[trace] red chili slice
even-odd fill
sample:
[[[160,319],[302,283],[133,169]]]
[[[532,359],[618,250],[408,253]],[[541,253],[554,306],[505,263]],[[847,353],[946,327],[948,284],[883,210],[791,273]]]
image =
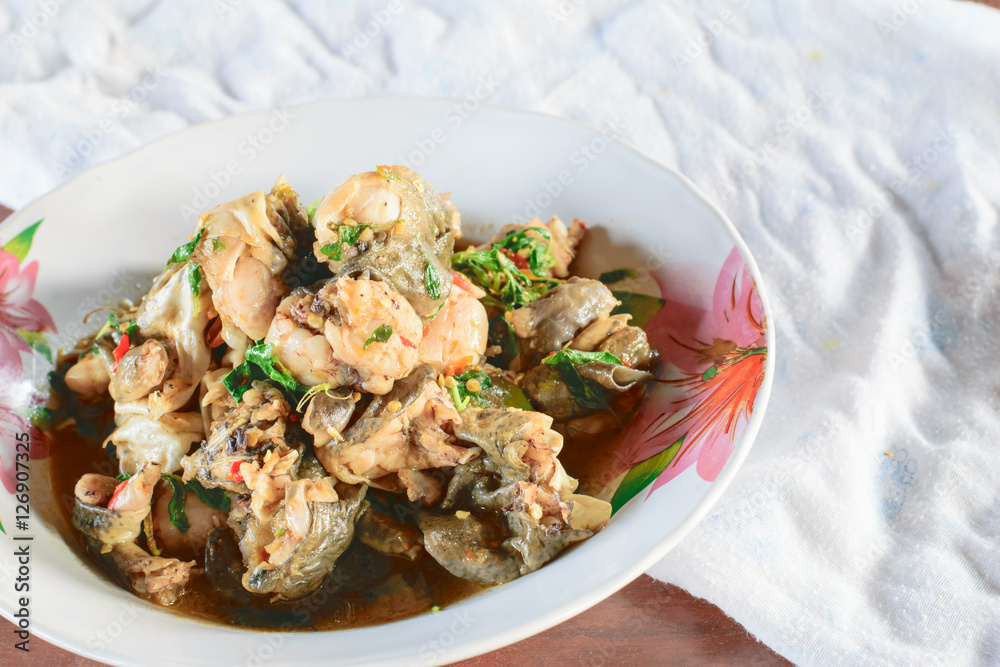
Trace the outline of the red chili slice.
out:
[[[244,481],[244,478],[240,471],[240,467],[243,461],[235,461],[231,467],[229,475],[230,479],[238,483]]]
[[[116,372],[120,361],[130,348],[130,343],[128,334],[123,334],[119,344],[115,349],[113,353],[114,358],[113,373]]]
[[[415,349],[417,349],[418,346],[407,338],[400,335],[399,337],[402,343],[406,346]]]
[[[206,343],[211,349],[215,349],[224,343],[224,340],[221,335],[221,331],[222,327],[221,318],[215,318],[212,322],[206,333],[205,338]]]
[[[506,249],[501,250],[519,269],[524,270],[528,270],[529,266],[525,258],[518,254]]]
[[[472,285],[464,275],[456,271],[452,270],[451,273],[453,277],[453,283],[465,292],[473,292],[474,290]]]
[[[117,501],[122,490],[124,489],[128,482],[128,479],[119,483],[115,489],[107,507],[110,511],[116,509]]]

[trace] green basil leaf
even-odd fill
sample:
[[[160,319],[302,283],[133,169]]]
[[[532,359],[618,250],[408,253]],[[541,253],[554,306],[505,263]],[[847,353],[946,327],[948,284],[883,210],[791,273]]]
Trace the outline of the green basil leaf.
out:
[[[616,356],[607,352],[585,352],[568,349],[564,349],[556,352],[543,359],[543,363],[555,366],[574,400],[582,407],[599,410],[608,408],[609,404],[604,389],[598,384],[582,377],[577,369],[577,365],[595,362],[603,362],[622,365],[621,360]]]
[[[507,368],[520,354],[520,341],[514,330],[513,325],[500,313],[489,320],[488,344],[497,345],[501,347],[501,354],[491,358],[491,363],[497,366]]]
[[[194,251],[200,241],[205,230],[202,226],[194,237],[188,242],[178,247],[171,256],[166,266],[169,267],[174,264],[186,261]]]
[[[619,357],[608,352],[602,351],[582,351],[570,349],[562,349],[547,356],[543,361],[544,363],[557,366],[561,363],[567,361],[575,365],[584,364],[594,362],[603,362],[620,365],[624,365]]]
[[[120,325],[119,319],[117,313],[114,311],[110,311],[108,315],[108,319],[95,335],[94,338],[95,341],[109,331],[118,329]]]
[[[582,407],[600,410],[610,407],[607,398],[602,387],[593,382],[587,380],[582,377],[574,364],[565,360],[555,365],[559,372],[561,378],[566,385],[573,399]]]
[[[517,255],[523,249],[528,249],[528,254],[524,258],[531,272],[537,276],[543,276],[556,262],[551,250],[552,241],[550,232],[545,227],[532,227],[523,229],[511,231],[502,239],[490,245],[495,249],[506,250]],[[533,232],[543,239],[528,233]]]
[[[266,344],[259,344],[249,348],[246,353],[246,360],[260,368],[269,378],[289,390],[296,392],[306,392],[309,388],[296,381],[291,375],[273,355],[273,347],[271,343]]]
[[[226,249],[226,245],[224,241],[219,237],[214,237],[211,239],[212,251],[214,253],[218,253],[223,251]]]
[[[128,324],[125,333],[129,338],[131,344],[134,345],[138,343],[139,332],[137,324],[135,320],[131,319]]]
[[[205,489],[197,480],[193,479],[185,484],[188,490],[192,491],[203,504],[213,509],[229,512],[231,508],[231,501],[229,496],[223,488],[217,488]]]
[[[324,198],[320,198],[313,202],[313,203],[306,207],[307,216],[309,221],[312,222],[314,216],[318,208],[321,204]]]
[[[357,243],[360,236],[365,230],[371,228],[370,225],[346,225],[338,227],[338,233],[341,243],[351,246]]]
[[[200,297],[201,284],[204,276],[199,263],[193,263],[188,265],[188,280],[191,291],[195,298]]]
[[[190,527],[185,510],[185,504],[186,490],[184,484],[177,475],[163,474],[162,478],[168,481],[173,486],[173,494],[168,504],[168,510],[171,522],[180,532],[185,533]]]
[[[227,374],[223,379],[223,384],[237,403],[240,403],[245,392],[250,389],[253,379],[252,374],[252,370],[248,362],[244,361]]]
[[[441,298],[441,283],[439,275],[432,262],[428,262],[425,271],[425,287],[430,298],[435,301]]]
[[[475,251],[471,249],[453,255],[452,266],[501,302],[504,308],[517,308],[534,301],[561,281],[550,279],[542,279],[534,280],[521,271],[513,261],[503,253],[503,248],[494,247],[487,251]]]
[[[623,506],[655,480],[675,458],[683,441],[684,435],[674,443],[662,451],[646,460],[632,467],[621,481],[611,500],[612,514],[616,513]]]
[[[393,331],[392,327],[389,325],[382,325],[376,329],[364,344],[363,349],[367,349],[368,346],[374,342],[385,343],[391,338]]]
[[[501,375],[491,378],[492,385],[480,393],[483,404],[489,407],[500,409],[516,408],[522,410],[531,411],[535,409],[521,388],[506,379]]]
[[[320,249],[320,252],[332,260],[337,261],[342,261],[342,244],[338,242],[339,243],[332,243],[323,245]]]
[[[484,391],[492,387],[493,385],[492,379],[485,373],[481,371],[470,371],[453,377],[457,384],[455,391],[459,398],[456,404],[461,403],[463,409],[467,406],[470,400],[482,405],[487,405],[487,400],[480,394]],[[473,392],[468,390],[466,385],[469,381],[475,379],[480,383],[480,392]]]

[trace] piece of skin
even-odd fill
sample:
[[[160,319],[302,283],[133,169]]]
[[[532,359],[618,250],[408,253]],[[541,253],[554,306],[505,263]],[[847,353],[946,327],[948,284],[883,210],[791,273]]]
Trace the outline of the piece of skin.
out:
[[[282,277],[297,247],[297,231],[306,227],[308,223],[304,209],[297,204],[297,196],[284,176],[280,176],[271,192],[259,191],[216,207],[201,217],[198,224],[204,231],[191,260],[199,263],[212,296],[212,302],[222,321],[222,336],[231,347],[242,347],[241,336],[257,341],[266,334],[279,302],[287,289]]]
[[[420,365],[407,377],[397,383],[387,395],[374,397],[362,415],[344,434],[343,441],[336,441],[316,450],[316,456],[329,472],[347,483],[366,483],[376,487],[401,492],[405,489],[396,474],[403,469],[416,470],[451,467],[477,456],[477,450],[455,445],[455,438],[444,430],[461,419],[444,389],[436,383],[437,374],[428,365]]]
[[[149,395],[147,407],[151,418],[156,419],[169,412],[175,412],[184,406],[197,389],[211,362],[211,353],[205,341],[205,331],[208,325],[208,311],[212,302],[207,289],[202,289],[198,297],[193,294],[188,278],[190,267],[188,261],[171,266],[155,279],[152,287],[143,299],[134,318],[143,338],[170,342],[177,355],[177,368],[163,386]]]
[[[548,354],[563,348],[582,330],[596,320],[607,317],[619,303],[608,288],[598,281],[574,277],[554,288],[534,302],[506,314],[506,318],[513,326],[515,332],[521,340],[521,355],[524,368],[533,368]]]
[[[397,520],[389,515],[369,507],[361,516],[355,527],[355,534],[362,543],[380,553],[388,555],[399,556],[412,560],[418,556],[422,549],[422,536],[420,532],[409,525]]]

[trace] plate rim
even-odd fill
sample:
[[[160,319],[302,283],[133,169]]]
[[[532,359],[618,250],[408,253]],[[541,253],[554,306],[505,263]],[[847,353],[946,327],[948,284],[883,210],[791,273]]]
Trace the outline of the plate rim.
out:
[[[674,167],[659,162],[640,148],[616,135],[608,136],[601,129],[575,119],[541,111],[480,101],[479,108],[538,121],[569,125],[622,146],[637,155],[652,168],[670,172],[715,215],[739,252],[755,283],[767,324],[765,334],[767,351],[763,381],[755,399],[754,410],[739,438],[746,444],[736,448],[702,500],[680,525],[658,542],[630,567],[614,574],[601,585],[590,588],[545,614],[519,623],[506,631],[492,634],[477,642],[456,643],[439,653],[432,664],[445,664],[487,653],[543,632],[598,604],[637,578],[665,556],[704,519],[729,487],[755,443],[771,397],[776,357],[775,316],[759,266],[742,236],[729,217],[684,174]],[[445,107],[462,102],[464,98],[409,95],[378,95],[352,98],[326,98],[293,105],[235,114],[193,125],[165,135],[106,161],[85,168],[54,188],[36,197],[0,222],[0,229],[5,230],[32,219],[27,212],[50,197],[90,179],[101,176],[101,172],[131,160],[141,160],[144,154],[186,135],[212,131],[229,123],[267,117],[277,109],[286,110],[365,105],[409,104]],[[54,625],[45,621],[45,617],[32,615],[31,634],[78,655],[113,664],[130,664],[130,657],[111,648],[98,652],[59,636]],[[13,622],[13,612],[0,601],[0,615]],[[337,631],[321,631],[314,633],[282,633],[285,637]],[[221,628],[226,627],[189,618],[187,620]],[[263,635],[268,631],[248,631]],[[392,660],[404,661],[402,655]]]

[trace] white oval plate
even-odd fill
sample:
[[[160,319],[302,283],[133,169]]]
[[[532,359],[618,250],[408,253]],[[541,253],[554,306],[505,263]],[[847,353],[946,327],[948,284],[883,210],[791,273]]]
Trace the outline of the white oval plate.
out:
[[[59,334],[47,334],[54,347],[68,348],[91,328],[80,324],[83,315],[124,295],[137,296],[175,248],[189,237],[202,210],[252,191],[269,188],[279,173],[286,173],[305,203],[322,196],[349,175],[381,164],[408,163],[441,191],[451,191],[465,222],[467,236],[483,239],[497,226],[535,216],[585,220],[591,230],[580,257],[585,276],[628,265],[639,271],[625,288],[655,294],[659,284],[670,302],[649,329],[665,360],[661,376],[689,384],[657,384],[615,461],[620,472],[688,435],[652,493],[647,484],[666,460],[661,453],[651,476],[633,472],[629,483],[638,493],[599,534],[532,574],[431,614],[376,627],[317,633],[258,633],[198,622],[148,604],[102,579],[67,545],[52,522],[45,458],[31,461],[32,522],[23,534],[15,530],[15,498],[0,490],[0,518],[10,535],[4,553],[13,554],[13,535],[31,535],[31,630],[38,636],[77,653],[115,664],[322,664],[447,663],[502,647],[562,622],[617,591],[667,553],[713,506],[741,465],[758,430],[772,383],[774,335],[758,269],[731,223],[683,177],[604,133],[553,116],[482,106],[471,111],[456,100],[385,98],[325,101],[283,111],[245,115],[197,126],[87,171],[24,208],[0,226],[0,243],[9,244],[1,260],[18,263],[22,275],[38,270],[34,296],[53,315]],[[19,607],[13,558],[8,554],[0,598],[3,615],[10,619]],[[27,380],[44,378],[48,362],[9,347],[4,352],[7,366],[22,362]],[[707,347],[716,339],[732,342],[686,359],[684,349],[664,349],[672,338]],[[39,329],[41,318],[15,321],[0,309],[0,336],[16,327]],[[736,416],[732,424],[705,423],[703,410],[720,405]],[[3,468],[11,467],[14,432],[4,426]],[[29,249],[11,240],[42,217]],[[4,405],[0,392],[0,428],[15,406]]]

